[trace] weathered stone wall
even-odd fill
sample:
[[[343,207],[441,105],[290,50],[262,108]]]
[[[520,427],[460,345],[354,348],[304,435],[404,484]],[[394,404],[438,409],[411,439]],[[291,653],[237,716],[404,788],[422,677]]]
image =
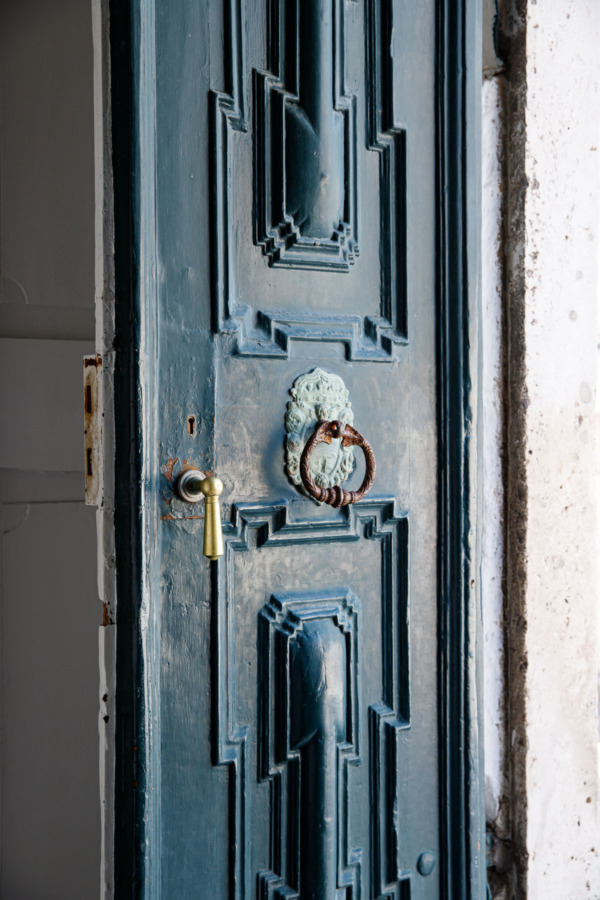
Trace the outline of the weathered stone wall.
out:
[[[490,414],[485,416],[484,519],[504,522],[502,554],[485,540],[482,575],[486,633],[486,714],[488,814],[494,835],[492,884],[495,896],[553,900],[600,898],[598,795],[598,530],[596,504],[598,485],[597,405],[598,311],[600,68],[599,58],[600,6],[596,0],[570,0],[548,4],[519,0],[501,7],[499,53],[505,67],[484,86],[484,198],[484,384]]]

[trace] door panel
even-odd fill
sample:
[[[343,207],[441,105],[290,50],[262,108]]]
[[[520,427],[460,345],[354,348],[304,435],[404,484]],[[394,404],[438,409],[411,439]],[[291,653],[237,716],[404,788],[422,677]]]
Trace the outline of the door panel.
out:
[[[162,462],[178,458],[170,474],[176,479],[182,460],[215,470],[225,483],[226,555],[213,574],[212,639],[207,649],[212,675],[212,761],[181,757],[182,727],[188,749],[203,739],[189,701],[207,688],[182,692],[181,667],[195,667],[200,633],[189,633],[182,651],[181,614],[202,600],[207,568],[201,554],[203,522],[190,507],[166,492],[161,572],[165,589],[161,628],[163,652],[161,693],[173,722],[162,730],[163,828],[162,884],[183,888],[179,847],[180,800],[197,798],[184,823],[200,836],[218,824],[228,853],[214,870],[216,896],[354,898],[406,890],[420,897],[438,897],[438,874],[415,881],[416,861],[423,850],[438,855],[435,564],[435,530],[434,323],[433,6],[393,11],[402,23],[404,66],[422,61],[417,97],[394,103],[391,68],[380,59],[392,40],[392,12],[346,0],[255,4],[245,35],[235,27],[235,3],[211,8],[205,86],[187,76],[184,91],[209,110],[209,133],[203,149],[209,152],[215,197],[211,206],[208,183],[191,198],[187,184],[207,176],[190,131],[197,127],[181,97],[181,61],[188,62],[191,31],[175,20],[157,28],[157,57],[180,62],[157,78],[158,257],[166,272],[161,297],[173,336],[158,334],[163,360],[176,359],[185,345],[186,381],[160,371]],[[324,368],[342,377],[351,397],[356,425],[372,442],[378,465],[375,495],[349,511],[317,506],[287,480],[283,458],[284,416],[294,379],[323,363],[322,344],[338,350]],[[187,407],[175,400],[193,370],[193,379],[212,384],[212,442],[181,428],[190,416],[207,419],[191,388]],[[162,209],[174,207],[213,255],[213,284],[201,278],[197,247],[179,249],[180,217],[161,235]],[[213,299],[215,336],[208,353],[199,355],[192,322]],[[297,678],[315,663],[315,641],[328,684],[319,699]],[[197,280],[193,289],[182,286],[185,266]],[[411,638],[423,648],[409,668]],[[190,169],[172,151],[173,133]],[[186,585],[173,573],[192,568]],[[407,180],[405,148],[410,148],[411,178]],[[368,95],[371,79],[380,97]],[[239,96],[233,77],[239,68]]]
[[[364,6],[354,0],[319,0],[305,4],[272,2],[266,12],[256,12],[268,34],[259,29],[244,42],[233,1],[226,6],[224,81],[232,93],[212,92],[212,159],[215,190],[214,217],[216,315],[220,330],[238,333],[238,352],[281,356],[288,352],[289,339],[334,336],[346,344],[350,358],[390,360],[393,346],[406,338],[408,208],[418,228],[420,197],[433,186],[433,8],[416,11],[404,2],[395,11],[371,1]],[[393,68],[388,63],[390,51],[401,55],[406,79],[419,85],[417,101],[405,102],[408,91],[395,89]],[[407,135],[419,132],[420,144],[412,143],[411,180],[407,180]],[[253,248],[259,244],[273,269],[265,284],[264,261]],[[351,277],[325,279],[308,271],[348,273]],[[429,234],[425,204],[422,235]],[[394,20],[403,24],[394,37]],[[240,184],[246,185],[245,198],[238,193]],[[249,119],[249,106],[253,107],[253,123]],[[254,245],[246,240],[253,231]]]
[[[440,29],[438,4],[349,0],[229,0],[207,4],[159,2],[133,20],[137,86],[135,170],[139,178],[135,242],[139,249],[141,481],[141,600],[136,622],[141,659],[136,744],[140,767],[137,799],[143,896],[353,900],[363,897],[437,898],[450,895],[441,846],[446,832],[443,710],[440,593],[438,361],[439,354],[436,55]],[[365,500],[340,509],[314,502],[285,473],[286,413],[296,379],[319,368],[344,380],[357,427],[373,446],[377,462],[376,482]],[[190,464],[221,477],[225,556],[210,565],[202,554],[203,510],[177,497],[176,478]],[[356,451],[356,467],[345,486],[357,490],[365,465]],[[327,375],[315,388],[325,409]]]

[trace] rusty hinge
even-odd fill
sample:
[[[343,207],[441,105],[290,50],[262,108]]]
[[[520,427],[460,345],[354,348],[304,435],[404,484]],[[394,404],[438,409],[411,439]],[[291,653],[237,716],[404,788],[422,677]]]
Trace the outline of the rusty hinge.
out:
[[[102,405],[101,379],[102,375],[102,356],[96,355],[84,356],[83,363],[84,385],[84,433],[85,501],[87,505],[100,506],[102,498],[102,418],[103,414]]]

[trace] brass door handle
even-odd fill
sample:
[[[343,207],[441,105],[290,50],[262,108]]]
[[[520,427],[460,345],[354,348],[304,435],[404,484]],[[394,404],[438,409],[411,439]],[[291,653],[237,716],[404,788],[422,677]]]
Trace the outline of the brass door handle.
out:
[[[180,498],[187,502],[195,503],[205,498],[205,520],[203,550],[204,555],[211,560],[215,560],[224,554],[220,506],[219,497],[223,489],[223,484],[220,479],[214,476],[207,476],[199,470],[191,468],[183,470],[176,482],[176,490]]]
[[[327,503],[335,508],[357,502],[365,496],[372,486],[375,477],[376,467],[375,456],[372,448],[368,441],[353,427],[338,420],[320,422],[312,436],[305,445],[300,462],[300,474],[304,488],[312,497],[318,501]],[[318,487],[315,483],[310,470],[310,458],[314,449],[321,442],[331,443],[333,438],[341,438],[343,446],[357,445],[361,447],[365,455],[366,469],[364,479],[358,491],[348,491],[338,485],[327,488]]]

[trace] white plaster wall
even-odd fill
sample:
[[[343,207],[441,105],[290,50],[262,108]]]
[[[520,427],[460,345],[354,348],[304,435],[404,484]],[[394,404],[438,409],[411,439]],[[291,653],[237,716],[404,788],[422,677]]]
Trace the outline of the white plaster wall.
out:
[[[500,451],[502,436],[502,388],[501,365],[502,311],[502,190],[501,151],[502,129],[501,100],[498,79],[483,81],[482,94],[482,361],[481,381],[483,446],[483,492],[481,557],[482,606],[484,641],[484,727],[486,802],[486,819],[493,822],[498,816],[504,766],[503,675],[503,605],[502,581],[503,559],[503,489]]]
[[[527,409],[528,567],[527,594],[527,794],[528,896],[533,900],[580,900],[600,897],[598,802],[597,715],[598,531],[595,498],[597,481],[596,410],[599,196],[598,158],[600,101],[599,88],[600,3],[596,0],[564,0],[545,4],[530,0],[527,25],[526,208],[526,358],[529,404]]]

